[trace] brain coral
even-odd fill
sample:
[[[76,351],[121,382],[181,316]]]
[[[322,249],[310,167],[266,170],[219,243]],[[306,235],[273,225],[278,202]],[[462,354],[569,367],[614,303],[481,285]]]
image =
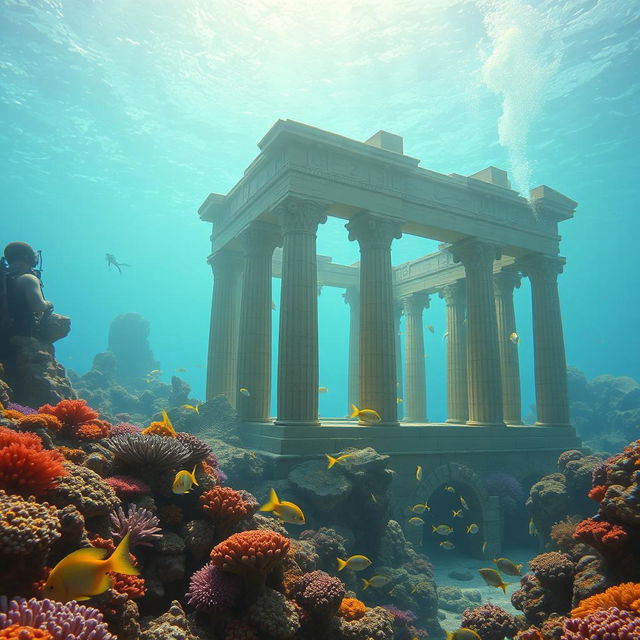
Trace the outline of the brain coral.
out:
[[[45,503],[41,504],[13,495],[11,495],[0,489],[0,555],[28,555],[39,552],[47,552],[49,548],[60,536],[60,522],[57,516],[57,509]]]
[[[292,602],[288,601],[283,594],[272,589],[266,589],[250,607],[248,613],[248,619],[261,631],[278,640],[287,640],[293,637],[300,628],[300,621],[296,607]]]
[[[186,596],[187,602],[197,610],[220,613],[232,607],[240,594],[242,582],[239,576],[223,571],[209,563],[192,575]]]
[[[200,495],[199,502],[201,508],[214,523],[218,539],[222,539],[228,535],[239,521],[253,512],[249,504],[246,503],[241,493],[230,488],[216,486]]]
[[[289,539],[275,532],[264,530],[252,530],[234,534],[214,547],[211,552],[211,560],[213,565],[223,570],[243,576],[259,576],[263,578],[280,563],[289,550]]]
[[[570,559],[564,554],[557,552],[547,552],[537,556],[529,562],[529,566],[534,574],[540,581],[544,585],[571,581],[574,571],[574,566]]]
[[[630,582],[610,587],[604,592],[589,597],[581,601],[578,606],[571,611],[572,618],[582,618],[601,609],[607,609],[613,607],[640,615],[640,583],[632,583]]]
[[[564,630],[561,640],[638,640],[640,636],[640,618],[629,611],[614,607],[603,610],[597,610],[584,617],[574,618],[567,620],[564,625]]]
[[[25,625],[48,631],[53,640],[115,640],[102,619],[102,614],[95,608],[79,605],[74,601],[64,604],[46,599],[42,600],[17,598],[10,601],[4,596],[0,596],[0,629],[5,629],[14,625]]]
[[[190,456],[190,451],[186,446],[175,439],[154,435],[144,435],[140,433],[127,433],[106,439],[103,444],[114,453],[115,460],[121,464],[128,466],[140,468],[165,469],[175,469],[184,467]]]

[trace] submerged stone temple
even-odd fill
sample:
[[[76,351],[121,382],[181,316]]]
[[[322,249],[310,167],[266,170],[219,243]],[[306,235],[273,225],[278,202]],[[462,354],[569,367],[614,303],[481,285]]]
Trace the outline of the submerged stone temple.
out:
[[[241,415],[244,442],[286,469],[288,460],[334,453],[348,446],[370,446],[397,457],[398,493],[404,492],[400,470],[426,464],[425,485],[458,482],[473,486],[474,475],[496,467],[523,476],[551,471],[559,452],[580,446],[569,420],[565,354],[557,278],[566,262],[559,254],[558,223],[571,218],[578,203],[544,185],[531,189],[529,201],[511,190],[506,172],[491,166],[470,176],[445,175],[420,167],[419,160],[403,154],[403,138],[381,130],[364,143],[290,120],[278,120],[259,143],[260,153],[227,195],[211,193],[199,209],[201,219],[213,224],[211,263],[214,279],[207,381],[207,399],[223,393]],[[341,287],[350,310],[349,403],[377,410],[383,421],[370,427],[340,418],[318,420],[318,291],[321,286]],[[446,301],[448,418],[446,423],[428,423],[422,312],[436,294]],[[537,420],[535,425],[522,425],[518,354],[513,297],[522,277],[529,278],[532,294]],[[316,231],[329,215],[346,220],[345,240],[359,243],[360,259],[356,265],[339,265],[316,253]],[[391,245],[405,233],[440,241],[440,251],[397,266],[391,264]],[[276,417],[270,416],[273,276],[281,277]],[[406,319],[404,371],[400,370],[398,327],[401,313]],[[485,526],[499,519],[496,506],[475,487],[485,504]],[[398,422],[397,382],[403,376],[405,418]],[[251,390],[249,396],[239,394],[240,387]]]

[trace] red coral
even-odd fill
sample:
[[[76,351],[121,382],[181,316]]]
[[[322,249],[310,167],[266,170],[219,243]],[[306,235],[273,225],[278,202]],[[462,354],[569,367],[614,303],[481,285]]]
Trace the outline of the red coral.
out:
[[[144,577],[123,574],[115,572],[110,572],[109,574],[112,579],[112,589],[121,594],[125,595],[130,599],[137,599],[144,596],[146,592]]]
[[[53,636],[46,630],[25,625],[14,624],[0,631],[0,640],[53,640]]]
[[[607,489],[607,485],[596,485],[589,491],[588,496],[591,499],[597,502],[601,502],[605,495]]]
[[[132,476],[121,475],[106,478],[105,482],[111,486],[119,497],[128,497],[149,494],[151,490],[148,484]]]
[[[628,532],[624,527],[605,521],[597,521],[589,518],[577,524],[573,537],[574,539],[587,544],[598,550],[604,555],[615,555],[621,553],[629,536]]]
[[[201,508],[215,524],[216,534],[219,539],[225,538],[239,522],[243,518],[251,514],[252,510],[250,506],[245,501],[241,493],[230,488],[216,486],[201,495],[199,499],[199,503]]]
[[[50,429],[55,432],[60,431],[63,426],[62,422],[54,415],[43,413],[22,416],[18,421],[18,426],[20,429],[29,430],[40,428]]]
[[[87,422],[98,419],[99,414],[87,405],[86,401],[80,399],[76,400],[64,399],[54,406],[46,404],[37,409],[39,413],[44,413],[53,415],[59,419],[65,427],[75,427]]]
[[[25,497],[30,495],[39,496],[55,486],[58,478],[68,474],[63,465],[63,458],[59,452],[50,450],[34,449],[22,443],[15,442],[0,449],[0,488],[11,494],[17,494]]]
[[[43,448],[41,439],[35,434],[26,432],[20,433],[6,427],[0,426],[0,450],[11,444],[21,444],[35,450],[42,450]]]

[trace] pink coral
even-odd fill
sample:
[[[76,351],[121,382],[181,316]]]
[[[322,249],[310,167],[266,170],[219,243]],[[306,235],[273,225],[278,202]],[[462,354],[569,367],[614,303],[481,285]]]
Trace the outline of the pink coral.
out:
[[[293,597],[298,604],[315,617],[330,618],[336,614],[345,596],[345,587],[339,578],[331,576],[323,571],[317,570],[303,575],[295,582],[292,588]]]
[[[620,610],[616,606],[608,609],[596,611],[583,618],[571,618],[565,622],[562,640],[640,640],[640,617],[628,611]]]
[[[197,610],[218,613],[225,611],[232,607],[240,594],[242,582],[239,576],[223,571],[209,563],[192,575],[186,596],[187,602]]]
[[[150,494],[151,490],[148,484],[132,476],[120,475],[105,478],[105,482],[114,490],[119,497],[129,497]]]

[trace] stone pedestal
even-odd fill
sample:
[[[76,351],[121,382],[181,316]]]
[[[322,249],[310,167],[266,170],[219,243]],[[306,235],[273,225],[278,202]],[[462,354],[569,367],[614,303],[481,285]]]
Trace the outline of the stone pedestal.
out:
[[[238,325],[240,298],[240,286],[242,271],[242,258],[241,253],[225,249],[217,252],[210,257],[209,262],[212,268],[214,280],[210,328],[206,392],[206,399],[210,400],[217,395],[224,395],[230,404],[234,405],[236,398],[236,381]]]
[[[465,282],[461,280],[441,288],[440,295],[445,300],[447,313],[447,375],[448,423],[463,424],[468,420],[467,362],[466,327],[465,319],[466,307]]]
[[[546,256],[539,254],[531,254],[518,260],[517,264],[530,281],[532,296],[537,418],[537,424],[543,426],[570,426],[567,381],[567,373],[560,304],[557,283],[557,275],[563,271],[564,262],[561,258]]]
[[[280,241],[280,229],[274,225],[254,221],[242,234],[244,249],[244,272],[241,302],[236,392],[241,388],[249,390],[250,396],[238,395],[236,403],[237,410],[242,420],[253,422],[265,422],[269,420],[271,391],[272,306],[272,261],[273,251]]]
[[[405,348],[405,384],[404,405],[405,413],[404,422],[427,422],[427,407],[425,361],[423,319],[423,309],[429,307],[429,296],[423,293],[416,293],[402,299],[404,313],[406,321]]]
[[[521,397],[518,346],[517,341],[512,340],[512,334],[516,333],[516,325],[513,295],[514,289],[520,286],[520,278],[517,272],[513,270],[504,270],[494,275],[494,288],[498,335],[503,403],[503,419],[506,424],[521,425]]]
[[[346,226],[349,232],[349,239],[358,241],[361,255],[360,266],[360,408],[375,409],[381,416],[381,425],[397,425],[396,351],[391,262],[391,241],[401,237],[401,226],[397,221],[372,215],[366,211],[353,217]]]
[[[359,290],[353,286],[347,289],[343,295],[345,303],[349,305],[350,311],[349,338],[348,371],[348,397],[347,416],[351,416],[352,406],[360,407],[359,400],[359,338],[360,316],[360,297]]]
[[[326,221],[326,214],[322,205],[316,202],[289,197],[274,209],[283,233],[282,283],[280,309],[277,407],[277,424],[318,425],[318,388],[319,382],[318,359],[317,274],[316,245],[317,225]]]
[[[493,289],[493,263],[497,255],[497,248],[493,245],[482,242],[474,238],[468,238],[453,244],[450,249],[455,258],[461,262],[465,269],[467,292],[467,371],[469,416],[467,424],[474,425],[504,425],[502,417],[502,398],[500,364],[497,330],[497,323]]]

